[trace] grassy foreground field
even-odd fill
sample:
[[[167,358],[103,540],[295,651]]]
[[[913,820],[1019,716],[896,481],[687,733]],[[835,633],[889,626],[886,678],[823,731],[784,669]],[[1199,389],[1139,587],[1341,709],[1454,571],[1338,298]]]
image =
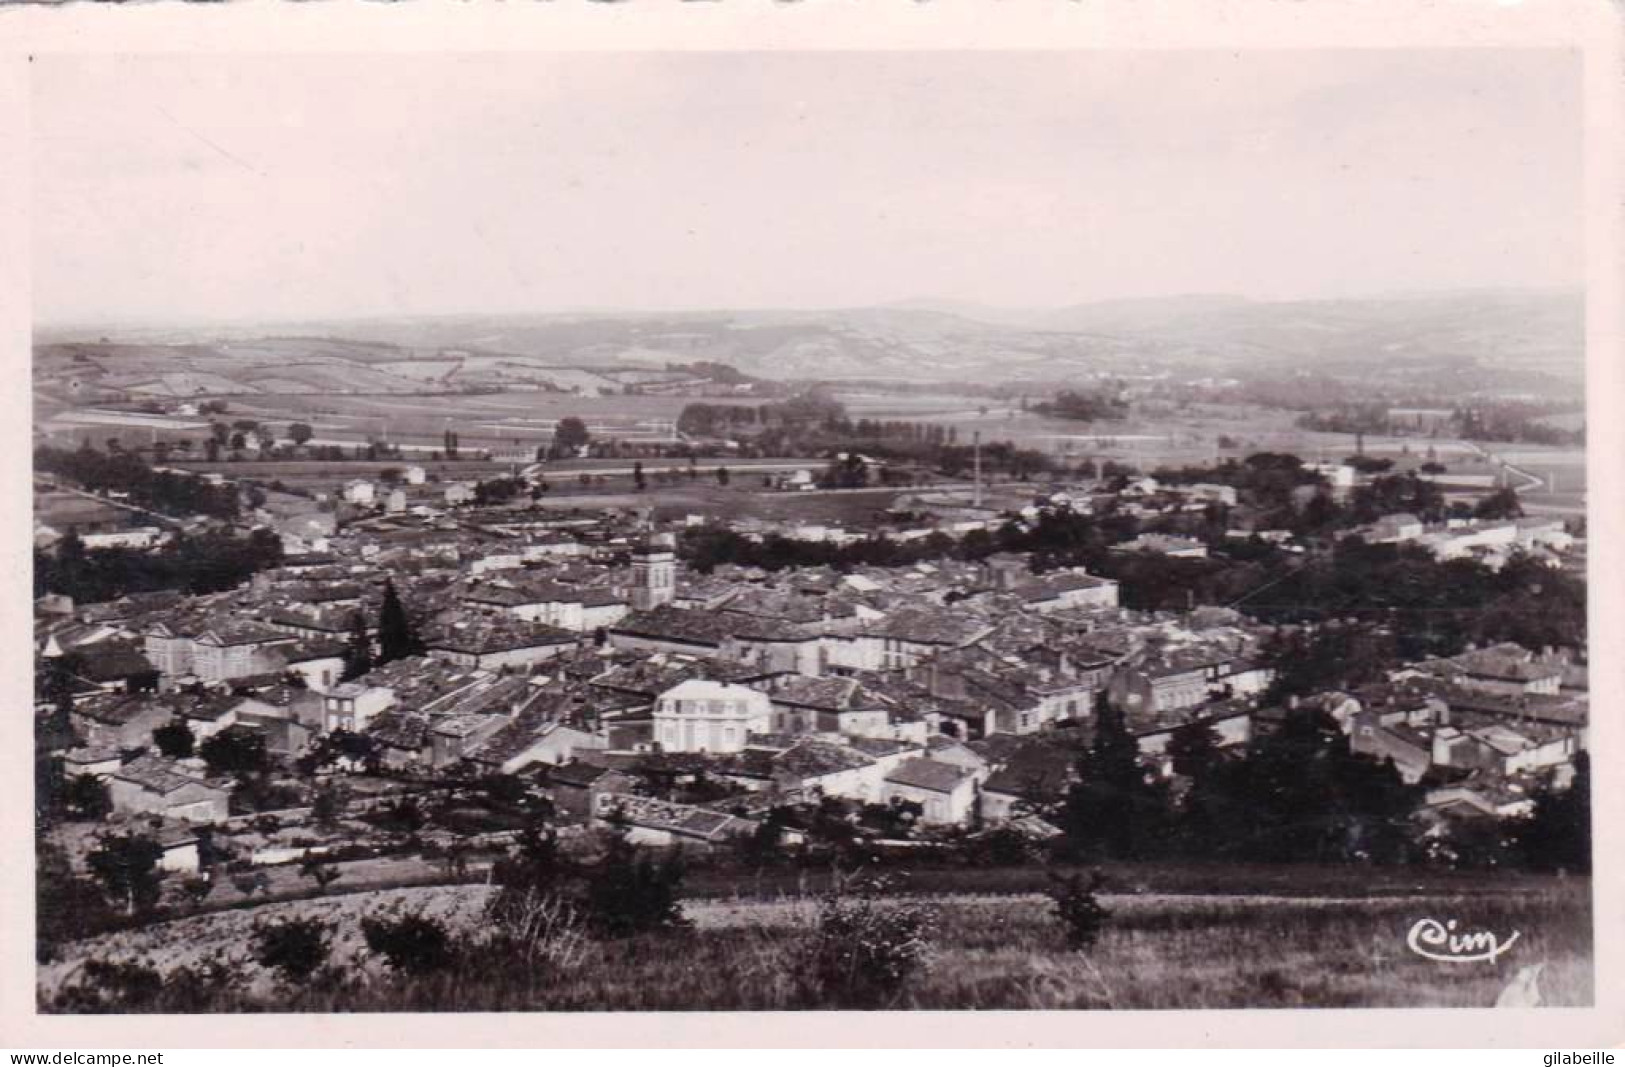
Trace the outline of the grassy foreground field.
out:
[[[1103,901],[1112,914],[1098,943],[1085,953],[1069,950],[1047,899],[1039,894],[982,895],[963,893],[921,900],[930,915],[928,962],[889,1006],[907,1009],[1120,1009],[1284,1007],[1487,1007],[1520,969],[1540,962],[1543,1004],[1578,1007],[1592,1003],[1590,883],[1577,879],[1500,893],[1421,892],[1407,896],[1106,894]],[[831,1006],[807,981],[806,953],[818,920],[815,898],[688,901],[689,931],[585,943],[569,958],[529,969],[498,960],[472,960],[449,971],[413,978],[393,978],[366,950],[358,931],[361,917],[386,908],[420,909],[459,929],[476,923],[488,889],[463,886],[399,890],[288,903],[204,916],[75,944],[39,974],[42,1009],[64,1009],[54,998],[89,958],[139,960],[163,970],[220,956],[245,958],[247,937],[255,919],[314,914],[334,924],[334,956],[348,977],[289,988],[246,961],[230,969],[240,977],[229,984],[189,989],[185,1003],[155,1001],[147,1011],[790,1010]],[[1413,924],[1426,917],[1518,940],[1495,962],[1434,962],[1412,953],[1405,940]]]

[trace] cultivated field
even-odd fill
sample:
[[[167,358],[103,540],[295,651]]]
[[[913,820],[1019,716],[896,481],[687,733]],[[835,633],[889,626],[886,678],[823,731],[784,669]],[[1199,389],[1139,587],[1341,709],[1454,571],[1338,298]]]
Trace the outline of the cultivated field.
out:
[[[558,488],[537,502],[542,509],[651,508],[656,521],[680,521],[697,514],[709,521],[753,520],[858,526],[873,525],[877,516],[895,503],[903,491],[886,489],[821,492],[768,491],[759,489],[758,475],[732,467],[735,484],[723,489],[705,474],[697,481],[651,487],[643,493],[633,492],[630,478],[615,477],[608,486],[583,493],[566,478],[556,482]]]
[[[129,518],[129,511],[79,494],[55,492],[35,492],[34,497],[34,515],[38,521],[65,529],[69,526],[76,526],[82,529],[121,524]]]
[[[1337,461],[1361,448],[1369,455],[1394,459],[1396,470],[1411,470],[1432,459],[1446,466],[1450,474],[1496,477],[1501,466],[1486,459],[1478,447],[1458,439],[1370,435],[1357,445],[1356,436],[1305,430],[1294,426],[1294,413],[1271,408],[1196,404],[1180,412],[1162,416],[1137,414],[1119,422],[1082,423],[1043,416],[969,395],[844,392],[839,395],[853,418],[914,420],[953,426],[963,444],[979,431],[983,441],[1006,440],[1064,458],[1110,460],[1148,471],[1160,466],[1207,465],[1222,457],[1239,458],[1258,451],[1290,452],[1310,461]],[[1535,509],[1578,514],[1584,510],[1586,468],[1585,449],[1491,444],[1482,448],[1543,481],[1543,485],[1519,489],[1522,501]],[[1517,488],[1528,481],[1513,474],[1509,482]]]
[[[1062,457],[1109,459],[1148,470],[1162,465],[1207,464],[1224,455],[1239,456],[1258,451],[1296,451],[1308,458],[1318,459],[1320,448],[1352,450],[1352,438],[1306,432],[1293,426],[1294,413],[1277,409],[1226,405],[1194,404],[1183,410],[1164,414],[1139,412],[1124,420],[1089,423],[1050,417],[976,396],[951,394],[899,394],[851,392],[837,394],[853,419],[910,420],[953,426],[959,442],[967,445],[978,432],[984,442],[1008,440],[1017,445]]]
[[[549,490],[535,502],[526,497],[517,507],[553,511],[561,509],[653,508],[658,519],[680,520],[694,513],[713,519],[752,518],[814,522],[866,519],[889,506],[900,495],[898,490],[846,491],[835,493],[765,490],[763,475],[784,475],[799,469],[822,470],[824,460],[771,458],[767,459],[705,459],[693,465],[697,477],[689,478],[690,464],[681,460],[643,460],[648,487],[641,494],[635,490],[632,460],[589,460],[549,461],[542,470]],[[405,460],[351,461],[251,461],[208,463],[172,461],[173,466],[200,473],[220,473],[230,478],[267,484],[277,482],[289,489],[332,492],[354,478],[377,478],[384,470],[416,465],[424,468],[430,480],[423,486],[407,487],[408,503],[440,503],[446,484],[508,476],[518,464],[493,461],[424,461],[410,458]],[[732,483],[725,488],[716,483],[716,467],[727,467]],[[592,485],[581,485],[581,474],[591,475]],[[669,471],[678,477],[673,481],[659,478]]]
[[[251,417],[271,424],[280,434],[289,422],[302,421],[312,426],[317,436],[361,440],[386,433],[390,441],[437,445],[446,428],[456,430],[464,448],[543,444],[550,440],[557,421],[574,416],[603,431],[659,433],[669,438],[669,429],[691,398],[635,395],[600,396],[518,391],[501,393],[384,396],[372,395],[264,395],[238,399],[232,406],[232,418]],[[729,403],[727,398],[705,398],[706,403]]]
[[[1046,898],[1037,894],[954,894],[921,898],[931,915],[929,967],[902,991],[894,1007],[934,1009],[1127,1009],[1277,1007],[1488,1007],[1521,967],[1544,963],[1539,989],[1547,1006],[1582,1006],[1592,1002],[1589,881],[1574,880],[1477,893],[1420,888],[1399,896],[1119,893],[1102,897],[1112,915],[1097,946],[1083,953],[1068,949]],[[800,986],[803,954],[818,915],[815,898],[687,901],[692,931],[590,944],[574,965],[498,982],[472,976],[393,982],[367,954],[358,929],[360,917],[387,908],[420,909],[461,930],[475,923],[489,889],[479,885],[396,890],[284,903],[197,917],[66,946],[64,958],[39,970],[42,1003],[75,975],[86,958],[144,960],[162,970],[224,954],[240,958],[255,919],[314,914],[334,924],[334,957],[354,964],[358,980],[345,989],[277,989],[252,961],[242,965],[246,983],[200,1010],[782,1010],[817,1005],[817,995]],[[1426,917],[1519,939],[1495,962],[1447,963],[1426,960],[1406,948],[1407,932]]]
[[[1546,484],[1537,490],[1519,492],[1525,504],[1560,511],[1583,512],[1586,494],[1587,462],[1585,449],[1544,448],[1525,445],[1491,446],[1492,451],[1501,459],[1542,479]]]
[[[529,450],[551,441],[557,421],[570,416],[581,418],[595,434],[635,440],[670,441],[676,419],[693,398],[645,395],[581,395],[528,391],[483,394],[436,393],[352,394],[332,391],[312,382],[296,391],[230,396],[228,413],[215,417],[228,423],[243,419],[258,421],[283,438],[290,423],[302,422],[312,427],[315,443],[353,445],[380,438],[405,446],[439,450],[446,429],[457,431],[462,449]],[[145,445],[157,437],[170,442],[186,439],[198,446],[209,436],[208,419],[190,421],[192,428],[162,425],[156,420],[131,415],[122,426],[116,417],[85,415],[56,401],[40,403],[35,417],[42,429],[61,442],[87,441],[100,448],[106,437],[121,437],[128,443]],[[706,397],[707,404],[762,403],[757,398]],[[303,382],[307,368],[292,368],[286,374]]]

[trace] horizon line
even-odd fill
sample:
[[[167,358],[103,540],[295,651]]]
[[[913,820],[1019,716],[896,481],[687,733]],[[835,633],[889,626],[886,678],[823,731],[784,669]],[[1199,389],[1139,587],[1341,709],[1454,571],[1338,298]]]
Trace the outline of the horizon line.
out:
[[[1191,290],[1150,295],[1106,297],[1062,304],[1019,305],[992,303],[966,297],[919,296],[864,303],[805,305],[735,305],[717,304],[661,307],[652,305],[572,306],[537,309],[470,309],[448,310],[342,312],[212,318],[35,320],[30,324],[33,335],[49,331],[263,328],[312,325],[368,324],[473,318],[632,318],[737,314],[831,314],[870,311],[916,311],[961,317],[975,322],[974,309],[1005,315],[1046,315],[1093,307],[1203,299],[1256,305],[1278,305],[1422,299],[1481,294],[1585,294],[1587,287],[1584,282],[1517,285],[1459,285],[1435,288],[1384,290],[1321,296],[1264,296],[1214,290]],[[988,321],[988,325],[1010,325]]]

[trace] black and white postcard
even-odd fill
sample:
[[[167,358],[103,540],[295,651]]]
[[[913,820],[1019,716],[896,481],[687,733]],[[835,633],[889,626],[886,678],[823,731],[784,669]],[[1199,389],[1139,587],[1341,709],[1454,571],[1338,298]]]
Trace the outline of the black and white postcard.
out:
[[[306,1042],[303,1026],[373,1012],[370,1040],[434,1040],[439,1013],[490,1013],[457,1040],[557,1040],[720,1013],[765,1041],[817,1040],[823,1012],[887,1013],[901,1042],[1163,1041],[1194,1017],[1227,1042],[1320,1041],[1415,1042],[1618,1041],[1599,945],[1620,920],[1601,862],[1618,799],[1620,670],[1602,642],[1618,540],[1618,203],[1618,94],[1617,17],[1599,6],[1466,4],[1401,29],[1344,4],[1157,8],[932,5],[820,13],[812,3],[766,8],[268,7],[15,12],[19,213],[7,283],[15,547],[5,641],[16,692],[5,729],[17,1004],[30,1033],[170,1034],[183,1016],[221,1041],[275,1012],[254,1042]]]

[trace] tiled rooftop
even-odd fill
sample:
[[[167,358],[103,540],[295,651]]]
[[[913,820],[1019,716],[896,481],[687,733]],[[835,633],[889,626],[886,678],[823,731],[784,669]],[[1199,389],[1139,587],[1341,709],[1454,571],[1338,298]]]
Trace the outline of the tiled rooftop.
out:
[[[951,792],[972,776],[973,772],[968,768],[927,758],[913,758],[904,761],[887,774],[886,782],[943,793]]]

